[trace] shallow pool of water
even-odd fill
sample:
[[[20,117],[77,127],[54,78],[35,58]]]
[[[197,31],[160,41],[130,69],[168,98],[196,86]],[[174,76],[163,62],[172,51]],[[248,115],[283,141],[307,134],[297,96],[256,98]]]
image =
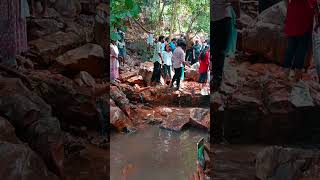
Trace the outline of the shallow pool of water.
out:
[[[174,132],[156,127],[151,127],[132,134],[111,134],[110,158],[110,180],[118,180],[126,174],[128,180],[187,180],[191,174],[195,170],[196,152],[196,142],[202,137],[208,137],[208,133],[204,131],[192,130],[192,129],[180,132]]]

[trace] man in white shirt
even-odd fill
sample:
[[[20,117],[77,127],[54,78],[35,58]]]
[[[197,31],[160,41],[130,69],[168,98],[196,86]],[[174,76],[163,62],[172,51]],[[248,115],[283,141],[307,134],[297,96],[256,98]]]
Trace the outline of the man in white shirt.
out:
[[[174,50],[172,60],[172,66],[174,69],[175,74],[174,75],[172,80],[170,84],[170,87],[173,87],[173,84],[176,80],[177,84],[176,90],[179,90],[180,86],[180,82],[182,73],[182,68],[184,64],[186,64],[185,58],[185,54],[186,44],[183,40],[179,40],[177,43],[177,48]]]

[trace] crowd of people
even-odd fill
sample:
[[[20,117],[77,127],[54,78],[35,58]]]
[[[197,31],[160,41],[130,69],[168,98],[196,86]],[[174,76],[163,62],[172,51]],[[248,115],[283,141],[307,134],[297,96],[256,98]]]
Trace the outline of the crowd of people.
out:
[[[185,66],[190,66],[197,63],[198,71],[200,75],[199,81],[202,85],[202,91],[208,92],[205,88],[209,76],[210,54],[209,40],[206,40],[202,43],[198,40],[193,41],[187,45],[185,36],[182,35],[178,38],[173,38],[165,37],[161,35],[156,39],[152,33],[149,33],[146,41],[147,45],[148,59],[154,63],[153,71],[151,79],[151,86],[156,86],[161,84],[161,76],[164,80],[164,84],[178,91],[181,83],[184,79]],[[126,55],[124,35],[122,31],[115,29],[114,33],[118,35],[111,37],[110,52],[110,74],[111,82],[115,82],[118,81],[119,75],[119,68],[121,64],[124,64]]]
[[[154,64],[153,72],[151,80],[151,85],[155,86],[160,84],[161,77],[162,75],[166,85],[169,85],[170,88],[174,88],[175,90],[179,90],[181,82],[184,80],[184,76],[185,66],[189,66],[199,62],[199,66],[198,70],[200,74],[199,83],[203,84],[202,85],[202,90],[204,90],[206,84],[208,79],[208,75],[210,62],[210,48],[209,44],[207,40],[200,44],[200,40],[196,40],[194,45],[193,41],[187,45],[186,38],[182,35],[178,38],[172,38],[171,41],[169,37],[165,37],[161,35],[156,39],[153,38],[153,34],[150,33],[147,38],[148,50],[151,60]],[[174,72],[172,77],[172,71]]]
[[[284,30],[284,33],[288,40],[288,46],[285,53],[284,66],[284,80],[291,81],[290,74],[291,70],[294,70],[294,80],[297,82],[302,80],[303,70],[308,53],[313,46],[313,59],[317,70],[319,82],[320,84],[320,39],[319,24],[320,20],[319,15],[319,8],[320,0],[285,0],[287,11]],[[218,90],[222,81],[223,70],[229,44],[234,37],[232,34],[232,28],[234,28],[233,22],[235,11],[239,10],[239,0],[214,0],[212,4],[213,10],[212,8],[211,30],[213,42],[212,66],[213,78],[210,83],[211,85],[212,93]],[[274,0],[272,1],[264,2],[259,4],[259,13],[280,1],[278,0]],[[240,12],[237,15],[239,18]]]

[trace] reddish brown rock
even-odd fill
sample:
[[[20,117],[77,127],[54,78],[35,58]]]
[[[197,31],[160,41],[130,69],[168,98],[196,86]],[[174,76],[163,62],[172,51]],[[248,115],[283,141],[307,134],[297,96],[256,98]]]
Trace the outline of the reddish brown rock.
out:
[[[130,117],[131,113],[131,106],[129,101],[124,93],[115,86],[111,86],[110,92],[110,96],[115,103],[126,115]]]
[[[58,180],[59,178],[47,169],[42,159],[37,156],[30,148],[22,144],[11,144],[4,142],[0,142],[0,174],[2,179],[9,180],[23,179],[24,180]]]
[[[0,113],[5,115],[10,122],[15,128],[18,133],[20,138],[27,142],[33,150],[34,150],[43,158],[49,168],[57,174],[61,175],[63,168],[63,163],[64,157],[62,133],[60,127],[59,121],[56,118],[52,117],[51,111],[51,107],[42,100],[39,96],[27,89],[19,79],[9,78],[1,78],[0,81],[0,102]]]
[[[144,62],[146,63],[141,63],[140,66],[139,71],[139,75],[141,75],[142,76],[144,81],[148,83],[152,82],[151,81],[152,74],[153,70],[153,63],[151,62]]]
[[[60,31],[53,34],[48,35],[36,40],[30,41],[29,44],[30,49],[30,53],[32,53],[33,58],[32,60],[36,61],[39,65],[43,66],[47,66],[51,64],[55,59],[58,55],[62,54],[69,50],[74,48],[77,47],[85,42],[81,37],[72,32],[70,32],[66,33]]]
[[[60,56],[56,59],[59,69],[61,68],[62,71],[68,71],[68,73],[75,74],[79,73],[81,71],[85,71],[95,77],[101,77],[106,71],[106,65],[107,61],[104,58],[104,53],[102,47],[98,45],[90,43],[75,49],[71,50]]]
[[[131,120],[130,120],[120,108],[116,106],[115,102],[111,99],[110,102],[110,124],[114,126],[118,131],[122,132],[128,130],[128,128],[132,126]]]
[[[33,81],[37,83],[37,87],[35,91],[48,103],[51,105],[58,118],[63,122],[77,126],[82,126],[84,125],[91,128],[97,129],[100,123],[97,117],[97,112],[95,99],[92,93],[92,88],[88,87],[80,87],[73,81],[59,74],[52,74],[47,71],[33,71],[29,76]]]
[[[210,129],[210,110],[208,109],[197,108],[194,108],[190,109],[190,124],[197,127],[204,128],[208,130]]]

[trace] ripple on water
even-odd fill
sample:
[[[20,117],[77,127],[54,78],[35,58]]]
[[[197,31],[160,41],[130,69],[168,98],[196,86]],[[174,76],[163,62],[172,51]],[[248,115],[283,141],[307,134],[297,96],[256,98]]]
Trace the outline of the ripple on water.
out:
[[[175,132],[155,127],[151,127],[131,135],[123,134],[113,134],[111,137],[111,145],[110,149],[111,161],[110,165],[111,175],[111,180],[116,180],[120,178],[122,169],[132,163],[133,168],[128,173],[128,180],[133,180],[140,179],[138,180],[149,179],[155,180],[172,179],[183,180],[187,179],[195,168],[196,154],[196,142],[203,136],[207,137],[208,135],[206,132],[193,130],[189,130],[181,132]]]

